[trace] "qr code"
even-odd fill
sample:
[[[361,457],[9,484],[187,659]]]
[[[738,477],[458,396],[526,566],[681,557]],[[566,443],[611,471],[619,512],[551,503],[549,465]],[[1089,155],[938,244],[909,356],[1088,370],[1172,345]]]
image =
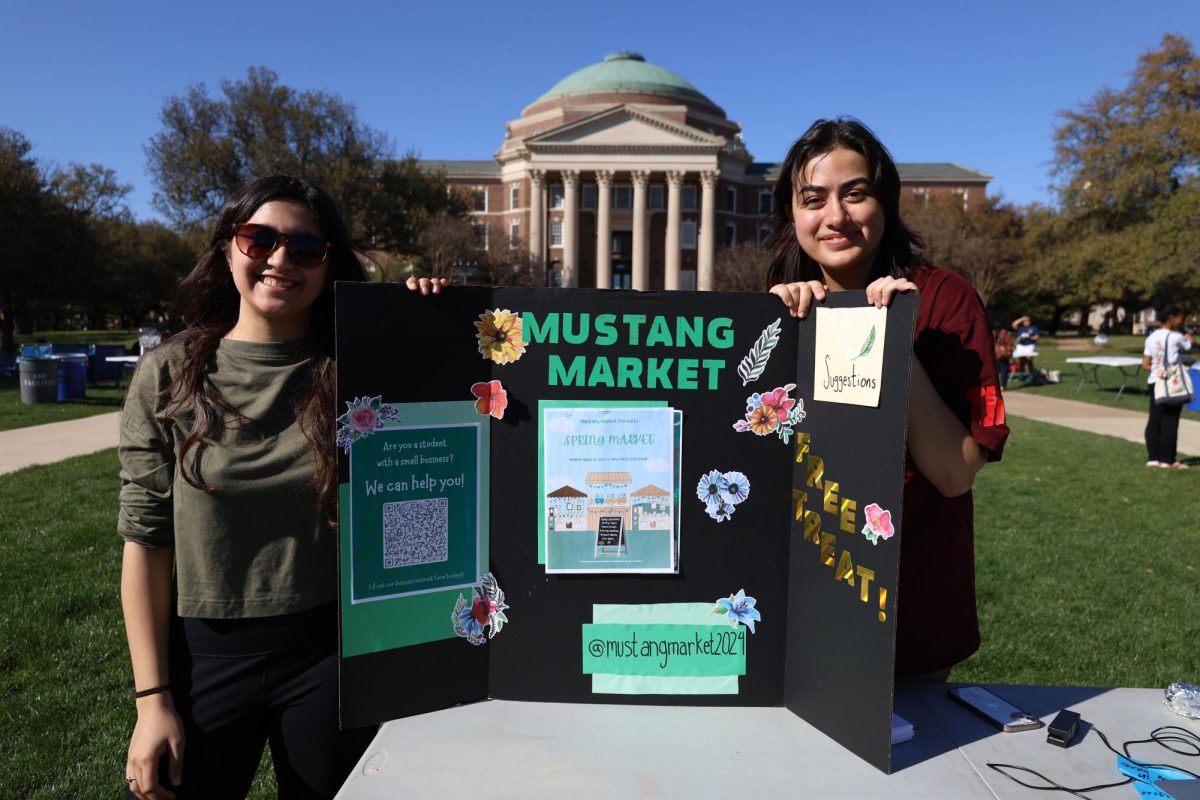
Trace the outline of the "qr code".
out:
[[[383,556],[385,569],[440,562],[448,560],[448,506],[446,497],[420,500],[388,503],[383,504]]]

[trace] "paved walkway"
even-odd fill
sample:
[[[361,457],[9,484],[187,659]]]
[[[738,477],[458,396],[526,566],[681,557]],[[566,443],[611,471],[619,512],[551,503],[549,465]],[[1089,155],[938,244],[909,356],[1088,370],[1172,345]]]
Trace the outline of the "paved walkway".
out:
[[[78,419],[52,423],[0,432],[0,474],[9,473],[28,466],[52,463],[74,456],[88,454],[116,446],[118,441],[119,411]]]
[[[36,464],[44,464],[113,447],[117,445],[119,413],[109,413],[86,418],[0,432],[0,475]],[[1140,412],[1111,408],[1100,405],[1013,391],[1004,394],[1008,415],[1029,418],[1093,433],[1112,436],[1141,444],[1147,415]],[[1178,447],[1181,454],[1200,455],[1200,422],[1184,419],[1180,424]]]
[[[1007,413],[1012,416],[1020,416],[1093,433],[1112,436],[1143,444],[1147,413],[1113,408],[1097,404],[1054,398],[1015,390],[1004,393]],[[1200,455],[1200,421],[1181,420],[1177,445],[1179,454]]]

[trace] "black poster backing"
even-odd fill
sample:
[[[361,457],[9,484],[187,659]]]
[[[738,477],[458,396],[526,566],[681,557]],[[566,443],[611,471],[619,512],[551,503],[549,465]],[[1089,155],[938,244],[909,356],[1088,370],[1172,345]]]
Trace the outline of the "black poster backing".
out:
[[[341,658],[341,712],[345,727],[392,719],[491,697],[510,700],[688,705],[786,706],[879,768],[888,770],[895,614],[907,391],[915,297],[899,298],[889,313],[881,401],[878,409],[812,401],[814,324],[791,319],[777,298],[765,294],[655,293],[455,287],[425,298],[397,285],[337,285],[338,408],[354,397],[381,396],[388,404],[471,400],[471,384],[500,379],[509,396],[503,419],[485,419],[490,433],[490,569],[507,595],[509,623],[483,647],[457,638]],[[679,574],[548,575],[538,560],[538,405],[541,400],[663,403],[683,412],[680,513],[681,555]],[[746,671],[733,695],[593,695],[591,679],[581,671],[581,625],[592,620],[592,605],[714,602],[741,589],[755,597],[762,619],[747,640]],[[499,366],[479,355],[474,324],[485,310],[502,308],[560,320],[559,340],[528,341],[523,357]],[[791,442],[734,430],[733,423],[746,416],[747,396],[793,383],[807,412]],[[673,360],[666,385],[608,385],[602,372],[593,386],[551,378],[551,356],[568,366],[581,358],[587,375],[605,358],[617,375],[617,358]],[[869,502],[891,510],[897,535],[874,546],[860,534],[840,531],[838,515],[824,512],[826,481],[838,483],[838,497],[856,500],[858,529]],[[696,496],[698,479],[713,470],[738,470],[748,477],[752,493],[729,520],[717,524]],[[648,326],[659,316],[673,329],[677,318],[730,319],[734,340],[645,345]],[[635,341],[627,326],[613,343],[591,334],[575,345],[566,341],[566,321],[606,314],[647,318]],[[779,319],[780,339],[760,377],[745,386],[736,368],[761,333]],[[842,552],[873,575],[868,600],[859,599],[863,578],[834,579]],[[805,509],[819,512],[822,531],[806,540],[803,518],[793,523],[799,490],[809,494]],[[826,301],[832,307],[863,305],[863,293],[840,293]],[[810,485],[809,455],[824,459],[818,486]],[[680,389],[679,359],[694,359],[695,372],[684,371]],[[339,465],[341,483],[349,480],[345,456]],[[834,565],[825,564],[823,547],[834,549]]]
[[[917,296],[897,295],[888,313],[884,370],[878,409],[824,402],[809,403],[805,429],[812,434],[795,450],[791,524],[792,529],[789,580],[793,595],[788,624],[785,706],[884,772],[890,772],[890,740],[895,650],[895,635],[910,364]],[[797,372],[810,398],[815,367],[814,315],[800,325]],[[895,531],[892,538],[871,543],[862,533],[866,507],[874,504],[889,512]],[[823,305],[833,309],[864,305],[861,291],[829,294]],[[854,524],[842,526],[847,503],[854,503]]]

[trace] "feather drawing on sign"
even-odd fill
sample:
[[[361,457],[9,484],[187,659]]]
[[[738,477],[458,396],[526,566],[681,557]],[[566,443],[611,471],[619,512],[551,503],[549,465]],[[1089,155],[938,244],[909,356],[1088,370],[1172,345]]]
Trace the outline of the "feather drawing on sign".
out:
[[[858,354],[849,360],[852,362],[869,354],[874,347],[876,336],[876,329],[873,324],[867,338]]]
[[[742,379],[744,386],[759,378],[764,370],[771,354],[779,340],[781,318],[777,318],[758,337],[747,356],[742,359],[737,368],[737,372]]]

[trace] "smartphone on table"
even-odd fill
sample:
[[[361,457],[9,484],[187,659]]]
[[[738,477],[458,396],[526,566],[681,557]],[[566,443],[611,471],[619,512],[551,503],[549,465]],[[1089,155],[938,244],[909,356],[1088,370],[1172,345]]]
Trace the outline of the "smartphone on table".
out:
[[[1040,728],[1043,724],[1038,718],[1014,706],[982,686],[965,686],[948,689],[948,694],[952,698],[1006,732],[1012,732]]]

